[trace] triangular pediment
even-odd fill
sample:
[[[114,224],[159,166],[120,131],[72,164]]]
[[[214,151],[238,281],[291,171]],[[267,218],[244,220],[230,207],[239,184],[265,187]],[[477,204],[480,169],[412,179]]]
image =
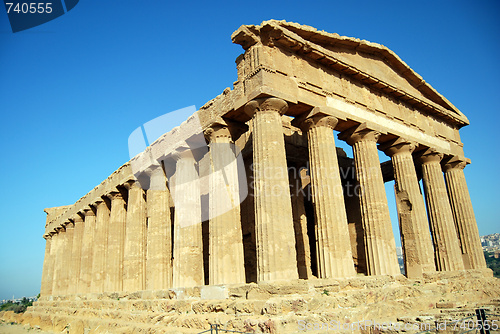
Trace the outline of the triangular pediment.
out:
[[[384,46],[376,43],[317,30],[308,26],[282,21],[271,20],[263,22],[260,26],[249,25],[240,27],[232,36],[233,42],[241,45],[245,50],[258,43],[266,45],[275,46],[293,51],[299,56],[315,61],[360,81],[365,84],[414,106],[418,109],[426,111],[446,120],[451,121],[460,127],[469,123],[465,115],[458,110],[455,106],[426,82],[391,50]]]

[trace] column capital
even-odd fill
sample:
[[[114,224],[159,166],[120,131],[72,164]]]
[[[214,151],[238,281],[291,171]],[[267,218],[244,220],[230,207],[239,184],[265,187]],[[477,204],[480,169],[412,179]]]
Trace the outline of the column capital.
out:
[[[74,223],[79,222],[83,222],[83,218],[77,213],[70,217],[69,219]]]
[[[129,180],[123,184],[124,188],[126,188],[128,190],[140,188],[142,189],[142,187],[139,181],[137,180]]]
[[[83,209],[84,215],[85,217],[90,216],[95,216],[95,213],[93,209],[89,207],[90,208],[87,208]]]
[[[231,134],[227,125],[217,124],[215,124],[211,126],[204,130],[204,134],[206,139],[209,143],[217,140],[217,138],[228,138],[229,141],[232,142],[232,138]]]
[[[119,191],[113,191],[105,195],[111,200],[111,201],[115,199],[123,199],[123,196],[121,192]]]
[[[328,127],[332,129],[333,130],[337,124],[339,120],[335,117],[329,115],[323,114],[317,114],[303,120],[299,125],[300,129],[305,132],[312,128],[321,127]]]
[[[104,199],[100,197],[99,197],[95,200],[94,201],[93,205],[96,207],[105,201],[104,200]]]
[[[443,168],[445,172],[446,172],[453,169],[459,169],[463,170],[464,169],[466,165],[470,163],[470,159],[465,158],[465,157],[454,156],[444,161]]]
[[[405,153],[410,154],[414,151],[417,146],[417,144],[400,137],[395,139],[394,139],[379,145],[379,149],[383,151],[387,156],[391,157],[395,155]]]
[[[366,123],[361,124],[357,125],[346,130],[342,132],[338,135],[338,138],[347,142],[351,146],[358,142],[363,141],[371,141],[376,143],[380,137],[381,133],[368,127]]]
[[[417,152],[417,161],[418,161],[423,164],[436,163],[440,163],[444,156],[443,153],[438,152],[437,150],[430,148],[427,149],[422,151]]]
[[[252,100],[246,103],[244,107],[244,111],[248,116],[253,117],[257,112],[262,111],[275,111],[282,115],[288,110],[288,105],[286,101],[279,98],[271,97],[265,98],[260,98]]]
[[[208,127],[204,129],[204,136],[208,143],[215,141],[219,138],[229,138],[229,141],[232,142],[236,139],[240,137],[244,132],[248,131],[248,127],[246,124],[234,121],[228,119],[224,119],[221,117],[217,117],[217,119],[211,123]]]

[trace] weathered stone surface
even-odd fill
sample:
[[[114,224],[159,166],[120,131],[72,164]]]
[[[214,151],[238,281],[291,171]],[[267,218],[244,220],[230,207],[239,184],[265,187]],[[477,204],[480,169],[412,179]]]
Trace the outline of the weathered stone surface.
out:
[[[145,289],[146,240],[146,226],[147,222],[145,193],[138,182],[134,182],[129,186],[125,236],[124,256],[123,267],[123,290],[131,292]]]
[[[210,143],[210,153],[209,202],[209,284],[217,284],[245,283],[244,256],[240,211],[240,191],[237,162],[235,154],[235,149],[230,130],[226,124],[216,124],[204,132]]]
[[[127,211],[126,210],[126,203],[121,192],[117,191],[109,194],[111,205],[109,221],[109,227],[107,256],[105,278],[105,292],[123,291],[123,271],[124,255]]]
[[[467,162],[458,131],[469,120],[391,51],[378,44],[319,31],[293,23],[270,20],[258,26],[241,26],[231,38],[242,46],[246,52],[237,58],[238,80],[177,127],[161,137],[72,205],[46,209],[46,243],[41,298],[25,316],[4,313],[4,318],[36,323],[45,328],[77,332],[152,332],[180,332],[199,331],[212,323],[231,329],[276,333],[297,331],[297,320],[308,322],[349,319],[436,320],[435,307],[447,302],[470,306],[470,300],[486,300],[500,291],[485,263],[463,170]],[[383,182],[395,180],[406,276],[419,278],[411,281],[400,274]],[[353,147],[354,160],[335,147],[334,130]],[[424,204],[418,181],[420,166],[414,167],[414,156],[421,162],[426,200]],[[392,158],[381,165],[376,144]],[[401,311],[416,310],[420,313],[401,318]],[[232,164],[238,155],[244,166]],[[441,172],[441,156],[445,172],[446,186]],[[247,198],[239,198],[247,186]],[[430,220],[430,236],[425,207]]]
[[[455,227],[452,212],[440,163],[443,155],[435,151],[429,150],[420,155],[420,159],[422,163],[422,167],[423,181],[429,215],[430,225],[433,236],[437,270],[441,271],[460,270],[464,269],[463,259],[461,253],[460,244]]]
[[[166,178],[161,168],[157,168],[151,178],[150,188],[147,192],[147,248],[146,271],[146,289],[151,290],[170,288],[172,284],[172,225],[170,211],[170,194],[166,187]]]
[[[291,208],[286,156],[280,116],[285,112],[288,107],[286,102],[280,99],[270,98],[250,101],[245,107],[245,112],[252,117],[251,126],[253,138],[253,168],[254,184],[256,240],[257,244],[257,281],[262,282],[283,279],[291,279],[298,278],[292,210]]]
[[[401,240],[404,251],[405,271],[408,277],[421,277],[423,272],[434,271],[435,269],[432,240],[429,231],[426,213],[425,206],[415,170],[412,154],[416,145],[401,138],[383,144],[381,148],[387,155],[391,157],[394,171],[396,199],[401,233]]]
[[[109,221],[110,210],[107,203],[103,200],[97,202],[96,224],[92,250],[93,250],[92,259],[92,271],[91,292],[102,293],[104,292],[105,279],[106,263],[108,248],[108,243]]]
[[[95,213],[93,208],[88,208],[84,210],[84,230],[81,249],[81,264],[79,286],[79,293],[87,293],[91,292],[92,270],[92,255],[93,257],[92,247],[94,238],[95,220]]]
[[[260,333],[266,328],[263,324],[270,321],[276,325],[275,333],[291,333],[299,331],[297,322],[301,320],[313,323],[336,320],[341,324],[366,320],[410,323],[442,320],[453,313],[458,319],[464,317],[479,305],[489,307],[493,313],[500,310],[499,280],[492,277],[485,278],[484,272],[477,270],[463,271],[424,273],[424,279],[409,279],[402,277],[398,281],[388,276],[365,277],[361,279],[307,280],[286,283],[278,282],[259,285],[249,284],[234,286],[233,289],[250,291],[257,288],[268,293],[261,299],[238,298],[213,300],[202,299],[193,288],[183,300],[157,299],[158,292],[126,294],[120,300],[112,299],[115,294],[95,294],[93,298],[86,301],[78,300],[77,296],[71,296],[59,301],[40,300],[23,315],[16,315],[11,312],[0,313],[0,319],[25,324],[40,322],[40,326],[67,330],[71,332],[82,333],[106,331],[114,333],[138,329],[142,331],[169,330],[184,333],[194,333],[208,329],[209,324],[219,324],[223,328],[241,331],[254,328]],[[337,286],[335,292],[330,291],[332,286]],[[477,290],[479,284],[483,289]]]
[[[338,122],[336,118],[317,112],[304,120],[301,124],[303,131],[307,133],[311,170],[311,183],[316,222],[318,278],[342,277],[349,277],[355,275],[353,259],[351,251],[350,241],[342,186],[334,139],[333,130]]]
[[[174,222],[173,270],[173,287],[191,287],[205,284],[204,283],[203,248],[201,216],[200,184],[198,172],[196,168],[196,161],[191,151],[187,150],[174,156],[177,160],[176,168],[176,172],[173,178],[173,183],[176,191],[172,193],[175,200],[176,206]]]
[[[479,237],[478,229],[471,201],[463,170],[467,162],[460,159],[453,158],[445,164],[445,176],[448,192],[457,230],[457,233],[461,243],[464,265],[466,269],[477,269],[486,268],[486,264]]]
[[[371,275],[384,275],[386,274],[395,275],[399,273],[399,268],[396,255],[394,236],[392,230],[387,202],[377,150],[376,144],[380,134],[362,124],[361,126],[352,128],[340,134],[338,138],[346,140],[349,144],[353,146],[354,160],[356,167],[356,175],[360,188],[360,192],[359,196],[362,215],[363,228],[365,235],[365,250],[368,274]]]

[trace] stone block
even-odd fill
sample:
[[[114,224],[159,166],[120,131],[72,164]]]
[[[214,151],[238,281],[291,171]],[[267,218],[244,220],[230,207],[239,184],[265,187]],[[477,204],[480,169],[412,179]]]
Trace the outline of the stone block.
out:
[[[221,286],[217,285],[218,286],[205,286],[201,287],[201,299],[204,300],[218,300],[227,299],[228,297],[229,292],[227,288],[225,286]]]

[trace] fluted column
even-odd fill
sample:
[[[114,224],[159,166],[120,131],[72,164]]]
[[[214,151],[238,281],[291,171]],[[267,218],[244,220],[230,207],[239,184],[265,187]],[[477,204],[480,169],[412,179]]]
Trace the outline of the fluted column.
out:
[[[205,131],[205,136],[209,140],[210,150],[209,199],[209,284],[220,284],[245,283],[245,273],[240,208],[240,202],[238,178],[238,168],[231,134],[226,125],[217,124]]]
[[[125,238],[123,276],[123,287],[124,291],[137,291],[145,289],[146,243],[146,226],[147,222],[146,211],[146,204],[145,193],[138,182],[131,182],[128,186],[128,200],[126,221]]]
[[[338,122],[336,118],[322,114],[317,114],[304,120],[301,125],[302,130],[307,132],[309,153],[312,193],[316,223],[317,249],[318,256],[317,263],[319,278],[350,277],[355,275],[355,271],[350,242],[346,212],[334,137],[333,130]]]
[[[59,252],[60,239],[59,236],[59,229],[55,228],[55,232],[52,236],[51,248],[52,272],[52,278],[50,286],[51,284],[50,290],[51,288],[51,295],[56,296],[58,291],[57,287],[57,283],[56,281],[58,277],[58,261],[57,263]]]
[[[61,287],[60,294],[65,295],[69,294],[71,289],[73,289],[69,287],[74,283],[71,279],[73,265],[72,264],[72,249],[74,234],[74,222],[68,222],[65,226],[65,237],[64,244],[62,252],[62,259],[61,282]]]
[[[51,263],[51,251],[52,235],[48,234],[43,236],[46,241],[44,259],[43,265],[42,276],[42,280],[40,294],[42,296],[47,296],[51,294],[52,290],[52,280],[53,272],[52,274],[53,269]]]
[[[196,168],[196,161],[191,150],[188,149],[183,152],[179,153],[175,156],[177,160],[175,173],[173,183],[174,187],[173,194],[175,202],[174,233],[173,266],[173,287],[188,287],[204,285],[204,270],[201,213],[200,182],[198,172]]]
[[[465,269],[475,269],[486,268],[486,264],[481,244],[477,225],[470,197],[463,170],[466,165],[466,161],[457,158],[453,158],[444,165],[447,188],[458,236],[461,243],[461,247]]]
[[[107,204],[103,199],[96,202],[97,207],[96,218],[96,225],[94,237],[93,253],[91,292],[101,293],[104,292],[104,274],[106,267],[106,259],[107,247],[108,231],[109,217],[110,211]]]
[[[73,217],[74,227],[73,238],[71,254],[72,259],[69,280],[70,283],[68,289],[68,294],[73,294],[80,293],[79,289],[80,279],[81,255],[82,244],[83,240],[84,226],[83,220],[81,216],[77,214]]]
[[[170,204],[170,195],[166,186],[166,179],[163,171],[159,165],[152,173],[150,180],[150,186],[147,192],[147,219],[148,223],[147,236],[146,284],[146,290],[154,290],[167,289],[172,287],[172,252],[171,229]]]
[[[52,295],[62,295],[63,291],[63,277],[64,263],[63,263],[65,243],[65,228],[61,226],[56,228],[57,232],[55,242],[56,240],[56,246],[55,248],[56,252],[55,257],[53,282]]]
[[[79,291],[81,293],[86,293],[91,292],[92,270],[93,245],[94,241],[94,234],[96,219],[94,208],[93,207],[84,210],[84,229],[82,242],[81,257],[81,263]]]
[[[440,162],[443,158],[443,154],[430,150],[428,150],[420,155],[419,159],[422,165],[423,182],[431,230],[433,236],[435,255],[437,270],[441,271],[464,270],[463,260],[461,254],[460,245],[454,224],[453,217]]]
[[[386,274],[393,275],[400,274],[395,247],[395,242],[390,219],[388,206],[378,154],[377,145],[377,141],[380,134],[377,132],[369,129],[364,125],[360,125],[345,131],[339,135],[340,139],[345,140],[353,147],[354,159],[356,171],[356,175],[359,185],[359,195],[363,227],[364,231],[365,252],[367,267],[368,275],[382,275]]]
[[[380,148],[391,158],[394,172],[396,199],[406,275],[412,278],[417,277],[421,277],[424,272],[430,272],[435,271],[434,255],[434,251],[429,229],[429,224],[427,219],[425,206],[415,169],[412,153],[416,147],[416,145],[403,139],[399,138],[382,145]]]
[[[292,209],[294,224],[294,228],[296,244],[297,260],[298,274],[300,279],[307,279],[312,278],[311,259],[311,250],[309,242],[309,238],[307,232],[307,223],[308,223],[304,201],[304,190],[305,186],[303,180],[303,175],[307,169],[294,165],[293,168],[289,168],[290,191],[291,193]]]
[[[110,292],[116,292],[123,291],[123,268],[125,239],[125,229],[127,213],[126,207],[126,203],[121,192],[115,191],[117,192],[111,192],[108,196],[111,201],[108,236],[108,243],[106,267],[105,287],[105,291]]]
[[[276,98],[263,98],[250,101],[245,106],[245,112],[252,117],[251,121],[253,152],[254,197],[256,236],[257,270],[257,282],[298,278],[293,219],[291,204],[284,139],[281,116],[288,108],[286,101]]]

